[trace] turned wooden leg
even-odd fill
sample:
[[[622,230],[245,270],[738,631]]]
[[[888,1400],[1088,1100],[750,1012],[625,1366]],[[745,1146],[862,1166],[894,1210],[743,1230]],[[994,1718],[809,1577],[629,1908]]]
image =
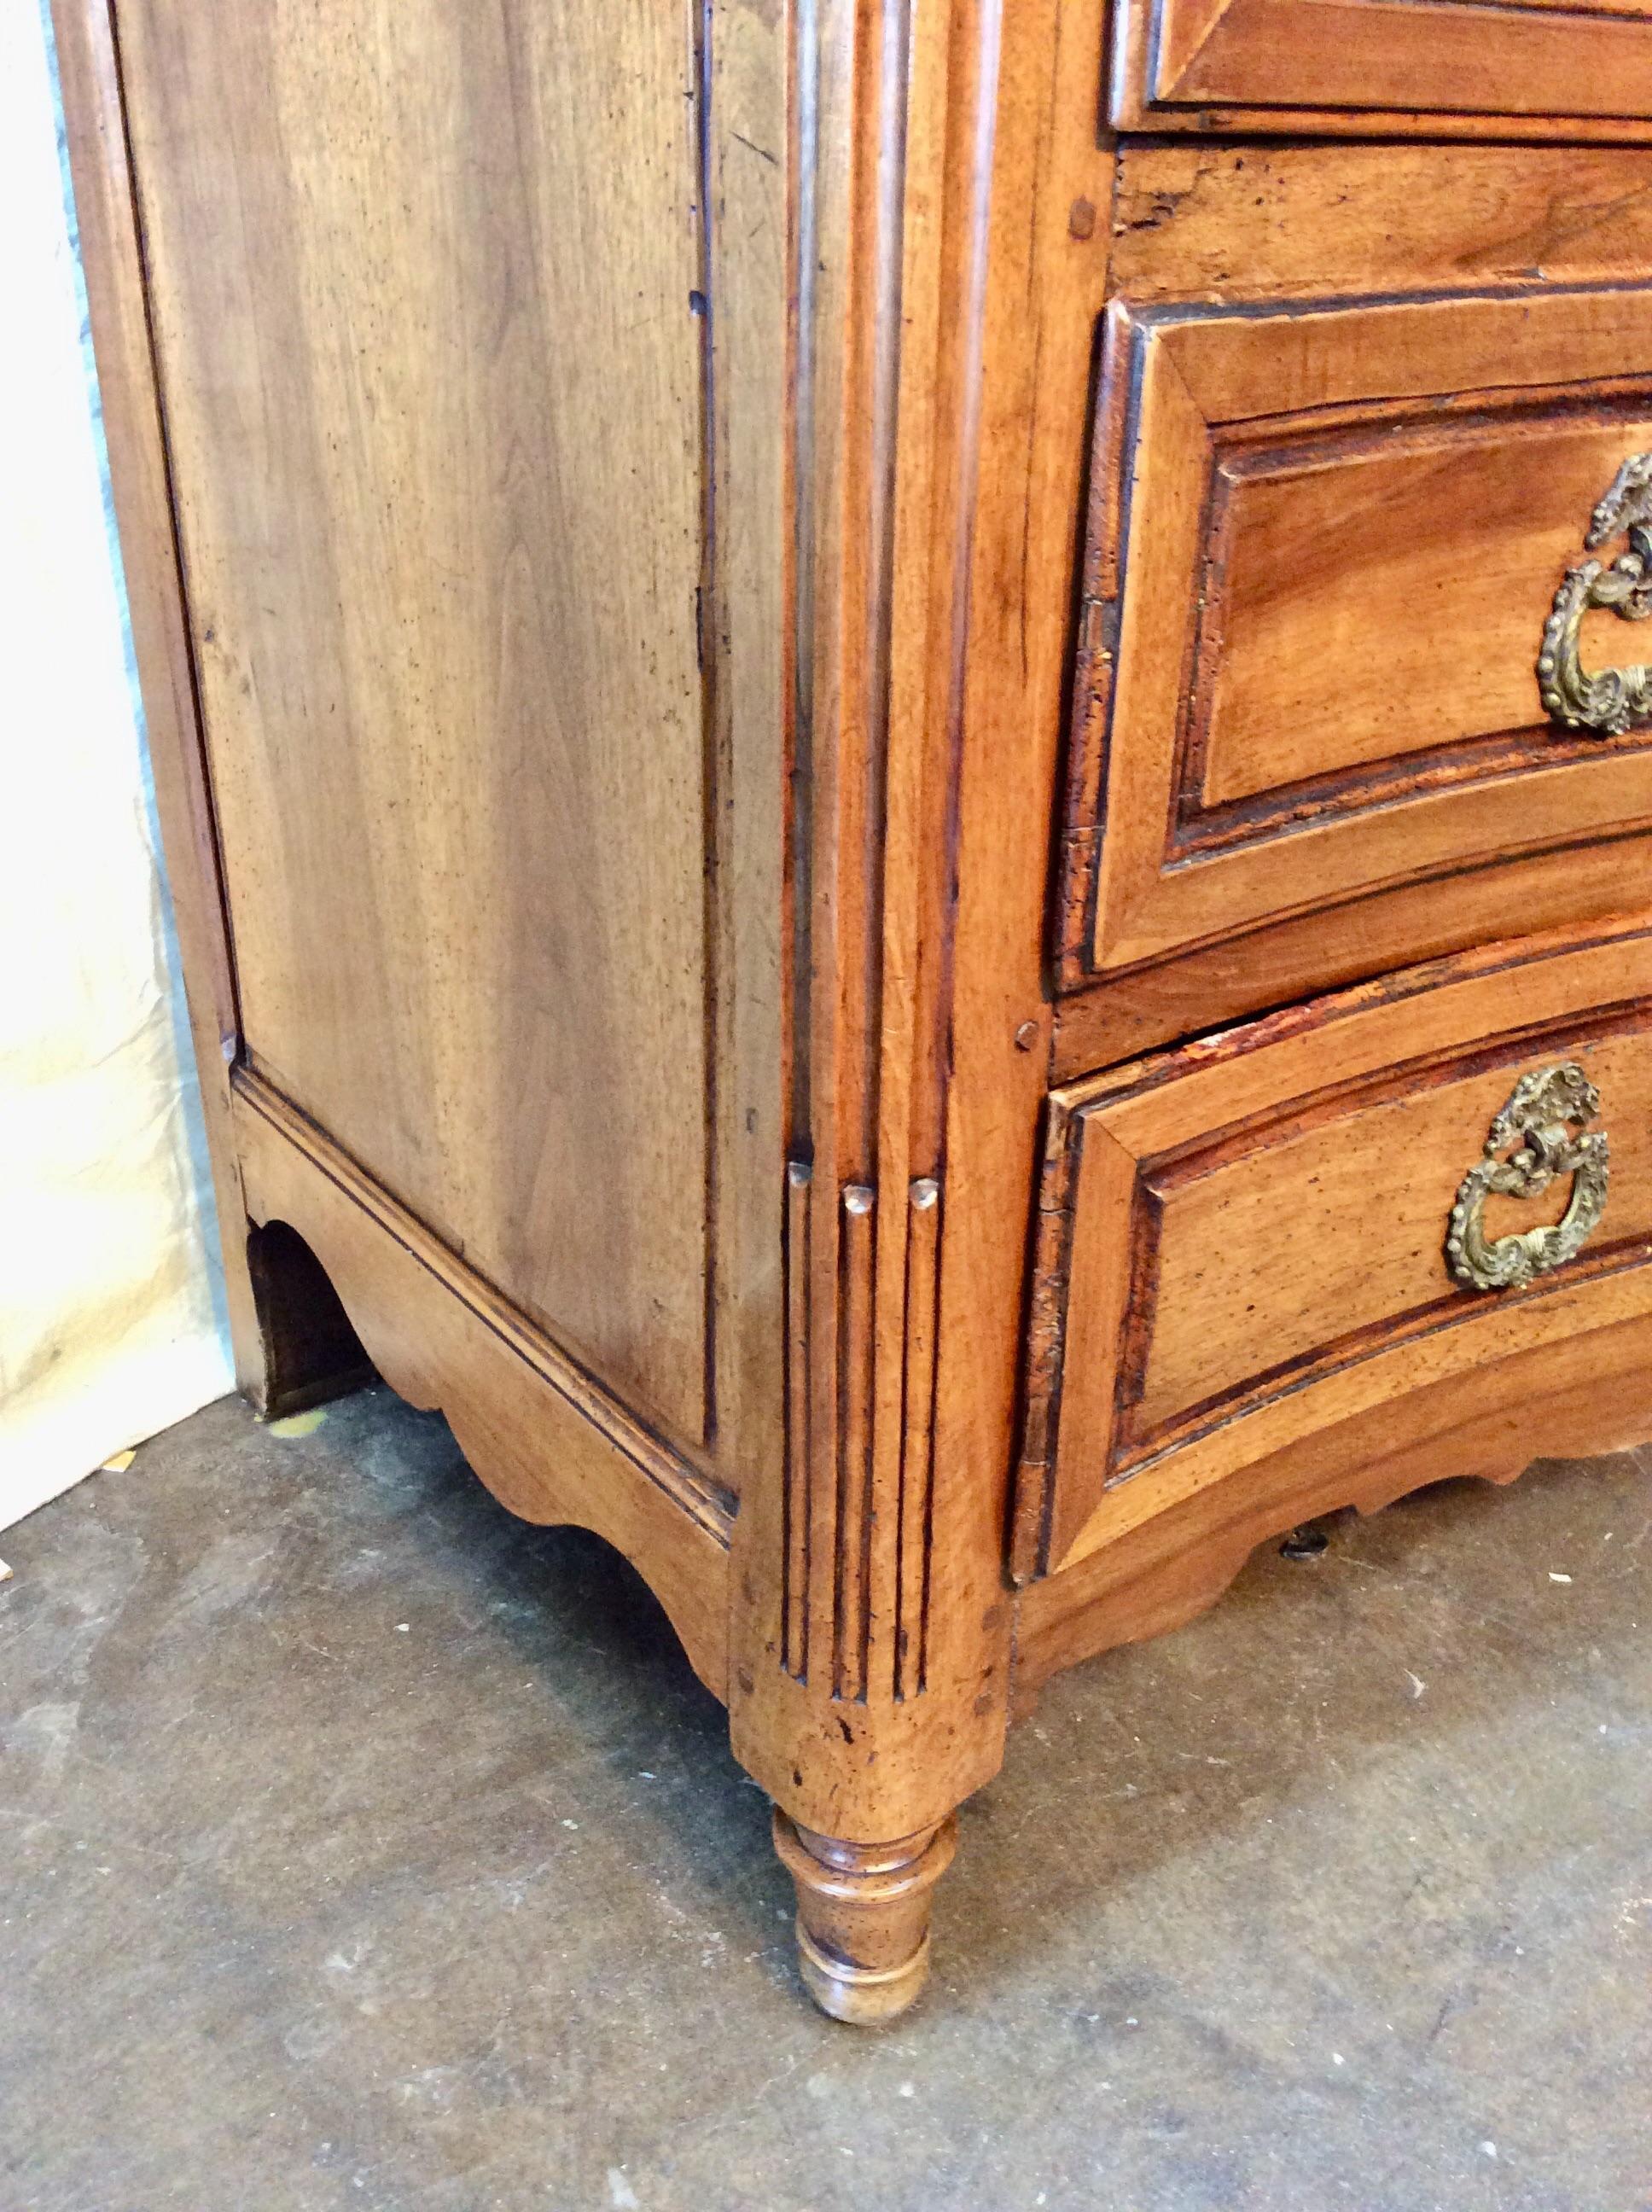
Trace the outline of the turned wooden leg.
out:
[[[744,1485],[732,1539],[729,1711],[734,1754],[774,1803],[776,1849],[796,1884],[801,1974],[812,1997],[833,2018],[865,2025],[896,2019],[916,1999],[926,1979],[932,1893],[956,1850],[955,1809],[996,1772],[1004,1745],[1014,1608],[1005,1584],[999,1472],[1008,1462],[1008,1438],[989,1432],[969,1384],[976,1351],[967,1331],[940,1328],[944,1191],[940,1176],[836,1184],[828,1170],[840,1138],[835,1117],[811,1158],[789,1163],[786,1197],[787,1432],[784,1447]],[[979,1267],[981,1241],[971,1230],[960,1248],[960,1275]],[[1003,1311],[1007,1346],[1020,1323],[1013,1298]]]
[[[777,1809],[773,1822],[776,1850],[795,1881],[799,1909],[796,1927],[802,1978],[818,2006],[834,2018],[859,2025],[876,2025],[900,2015],[916,2000],[928,1976],[932,1890],[952,1860],[956,1846],[957,1817],[885,1845],[858,1846],[803,1829]]]

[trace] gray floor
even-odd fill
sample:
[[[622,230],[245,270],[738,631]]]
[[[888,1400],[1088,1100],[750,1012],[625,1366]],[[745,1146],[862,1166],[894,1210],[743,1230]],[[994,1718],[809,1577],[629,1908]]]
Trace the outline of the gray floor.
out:
[[[628,1570],[592,1538],[514,1524],[464,1472],[444,1425],[374,1389],[293,1439],[220,1404],[0,1537],[15,1577],[1,1589],[0,2207],[6,2212],[486,2212],[486,2208],[643,2208],[643,2212],[1068,2212],[1225,2207],[1638,2212],[1652,2203],[1652,1643],[1639,1621],[1652,1596],[1652,1461],[1546,1467],[1508,1494],[1452,1485],[1334,1534],[1317,1563],[1259,1557],[1224,1603],[1187,1631],[1065,1677],[1014,1739],[1005,1774],[972,1805],[938,1912],[938,1980],[924,2008],[880,2039],[818,2020],[794,1989],[785,1883],[768,1847],[765,1803],[730,1761],[720,1718]]]

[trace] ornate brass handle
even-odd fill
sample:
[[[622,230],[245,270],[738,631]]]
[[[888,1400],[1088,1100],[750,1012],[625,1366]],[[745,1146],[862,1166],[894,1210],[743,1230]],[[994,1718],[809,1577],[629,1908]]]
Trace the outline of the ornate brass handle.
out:
[[[1563,1265],[1577,1253],[1602,1217],[1607,1194],[1610,1148],[1604,1131],[1588,1132],[1584,1126],[1600,1113],[1600,1095],[1576,1063],[1566,1063],[1523,1077],[1489,1128],[1482,1156],[1462,1181],[1452,1213],[1446,1249],[1451,1272],[1461,1283],[1480,1290],[1514,1288]],[[1487,1241],[1482,1226],[1485,1201],[1489,1194],[1533,1199],[1565,1174],[1573,1176],[1573,1188],[1561,1222]]]
[[[1606,736],[1623,735],[1634,723],[1652,718],[1652,668],[1639,665],[1588,674],[1582,666],[1579,645],[1582,618],[1591,608],[1609,609],[1624,621],[1641,620],[1652,611],[1652,453],[1626,459],[1594,514],[1584,544],[1591,553],[1625,533],[1631,547],[1608,567],[1594,558],[1571,566],[1558,591],[1545,630],[1537,669],[1543,706],[1550,716],[1564,727]]]

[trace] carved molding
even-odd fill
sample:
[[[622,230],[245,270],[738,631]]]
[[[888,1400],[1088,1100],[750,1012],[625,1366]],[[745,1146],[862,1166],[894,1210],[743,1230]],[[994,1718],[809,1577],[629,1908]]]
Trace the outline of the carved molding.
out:
[[[1445,9],[1429,0],[1393,0],[1379,42],[1327,33],[1316,0],[1120,0],[1112,15],[1108,119],[1119,131],[1202,130],[1214,114],[1224,128],[1264,131],[1576,140],[1606,132],[1636,142],[1647,135],[1639,100],[1625,94],[1625,77],[1643,83],[1648,64],[1648,26],[1625,10],[1609,13],[1566,0],[1511,10],[1492,0],[1461,0]]]
[[[1012,1552],[1014,1577],[1023,1588],[1097,1549],[1184,1491],[1204,1487],[1273,1453],[1277,1440],[1344,1421],[1444,1374],[1467,1377],[1509,1342],[1546,1343],[1581,1299],[1598,1326],[1643,1296],[1647,1232],[1627,1206],[1581,1250],[1606,1199],[1606,1140],[1584,1126],[1595,1104],[1593,1085],[1571,1062],[1527,1074],[1492,1124],[1483,1162],[1460,1187],[1461,1156],[1438,1144],[1408,1164],[1412,1188],[1439,1190],[1440,1264],[1390,1276],[1382,1298],[1303,1304],[1301,1329],[1270,1336],[1265,1265],[1244,1241],[1210,1257],[1210,1282],[1257,1283],[1254,1320],[1226,1330],[1221,1358],[1202,1368],[1171,1343],[1172,1382],[1157,1364],[1166,1265],[1186,1295],[1191,1214],[1176,1211],[1208,1175],[1248,1174],[1284,1139],[1315,1142],[1342,1131],[1350,1158],[1378,1158],[1376,1131],[1388,1109],[1497,1073],[1552,1054],[1602,1051],[1589,1065],[1609,1078],[1613,1054],[1644,1049],[1644,932],[1596,937],[1587,928],[1461,954],[1090,1079],[1052,1099],[1033,1252]],[[1564,1224],[1495,1220],[1504,1285],[1493,1298],[1465,1297],[1445,1223],[1455,1199],[1455,1238],[1485,1192],[1533,1198],[1560,1175],[1576,1179]],[[1175,1104],[1178,1085],[1248,1059],[1255,1064],[1234,1086],[1247,1110],[1233,1121]],[[1477,994],[1473,1019],[1416,1051],[1415,1005],[1471,981]],[[1292,1170],[1272,1185],[1311,1258],[1327,1216]],[[1384,1259],[1380,1213],[1369,1233],[1374,1262]]]
[[[788,1441],[783,1504],[782,1666],[800,1684],[826,1686],[834,1702],[908,1701],[926,1688],[934,1512],[934,1393],[938,1325],[940,1185],[932,1176],[914,1179],[908,1192],[899,1401],[880,1419],[873,1310],[879,1228],[878,1193],[867,1184],[849,1184],[838,1192],[838,1301],[824,1325],[835,1332],[835,1421],[823,1426],[811,1418],[812,1169],[795,1161],[787,1169]]]
[[[1290,925],[1305,906],[1334,907],[1502,863],[1515,851],[1532,858],[1588,833],[1602,752],[1614,758],[1613,804],[1624,828],[1652,819],[1652,732],[1633,724],[1648,698],[1633,670],[1594,678],[1600,728],[1552,727],[1523,705],[1527,662],[1506,660],[1507,726],[1473,726],[1437,742],[1414,720],[1391,749],[1355,757],[1327,727],[1324,754],[1267,753],[1224,782],[1244,718],[1221,703],[1221,675],[1257,649],[1243,515],[1346,468],[1357,470],[1377,434],[1388,459],[1424,470],[1455,454],[1456,467],[1569,425],[1600,364],[1568,297],[1527,304],[1479,295],[1460,301],[1451,329],[1482,348],[1482,365],[1465,389],[1425,302],[1277,301],[1260,309],[1112,302],[1105,313],[1097,351],[1089,494],[1067,728],[1066,783],[1051,951],[1060,988],[1072,991]],[[1627,358],[1640,359],[1652,324],[1652,292],[1628,285],[1584,295]],[[1589,580],[1634,613],[1637,553]],[[1370,367],[1405,347],[1413,386],[1400,395]],[[1145,472],[1181,487],[1176,499],[1138,504],[1133,493]],[[1295,838],[1291,904],[1280,904],[1276,846]],[[1631,496],[1601,503],[1597,530],[1632,525]],[[1525,346],[1519,389],[1499,385],[1504,343]],[[1318,345],[1309,380],[1291,386],[1284,364]],[[1394,822],[1416,819],[1419,842],[1397,863]],[[1543,652],[1551,689],[1561,668],[1552,635]],[[1315,696],[1338,699],[1333,655]],[[1319,587],[1310,564],[1297,584],[1305,605]],[[1547,708],[1576,723],[1569,689]],[[1543,778],[1543,805],[1531,799],[1526,778]]]
[[[782,940],[789,1012],[786,1156],[775,1175],[785,1229],[787,1443],[773,1478],[744,1490],[735,1536],[732,1733],[737,1754],[793,1818],[819,1832],[872,1843],[933,1824],[995,1767],[1002,1737],[1009,1621],[1002,1596],[1002,1533],[964,1453],[941,1462],[951,1370],[937,1362],[944,1218],[951,1249],[963,1233],[948,1204],[966,672],[999,26],[997,0],[876,9],[854,0],[814,0],[797,13],[791,175],[795,319],[789,507],[792,608],[787,897]]]

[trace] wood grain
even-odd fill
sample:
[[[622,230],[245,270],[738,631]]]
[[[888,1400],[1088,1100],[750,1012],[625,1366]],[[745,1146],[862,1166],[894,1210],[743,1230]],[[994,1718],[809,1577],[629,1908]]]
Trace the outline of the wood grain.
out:
[[[1166,143],[1124,142],[1102,175],[1112,169],[1111,218],[1087,251],[1091,260],[1106,263],[1111,289],[1133,301],[1426,293],[1476,286],[1637,280],[1652,261],[1652,152],[1620,148],[1245,143],[1182,139]]]
[[[1144,1197],[1156,1215],[1151,1279],[1142,1285],[1135,1318],[1147,1342],[1131,1389],[1120,1449],[1132,1455],[1154,1449],[1183,1424],[1230,1418],[1236,1407],[1360,1353],[1368,1344],[1467,1320],[1468,1304],[1446,1267],[1443,1230],[1460,1183],[1521,1073],[1574,1059],[1600,1089],[1613,1145],[1611,1214],[1578,1266],[1639,1263],[1652,1246],[1652,1161],[1648,1153],[1652,1054],[1645,1024],[1625,1014],[1603,1035],[1581,1019],[1549,1036],[1521,1034],[1493,1053],[1480,1049],[1468,1069],[1400,1069],[1357,1094],[1313,1109],[1296,1100],[1273,1121],[1144,1175]],[[1564,1182],[1540,1201],[1500,1201],[1488,1210],[1488,1236],[1557,1220],[1569,1188]]]
[[[121,56],[246,1047],[253,1061],[522,1310],[693,1444],[708,1431],[707,734],[695,614],[703,587],[702,252],[691,9],[511,6],[481,15],[419,0],[386,13],[355,0],[325,15],[122,0]]]
[[[785,116],[786,49],[767,0],[724,6],[677,44],[656,19],[580,53],[586,82],[638,70],[671,125],[629,180],[596,174],[580,219],[604,220],[604,191],[638,195],[639,240],[603,272],[546,243],[558,161],[579,164],[584,121],[569,117],[581,82],[560,60],[560,105],[531,80],[551,67],[543,23],[488,34],[404,14],[323,87],[296,25],[212,22],[202,10],[121,10],[122,44],[100,0],[62,5],[57,21],[78,197],[155,766],[193,1007],[243,1387],[271,1411],[360,1378],[362,1351],[307,1235],[395,1379],[460,1419],[461,1437],[500,1492],[530,1516],[599,1527],[639,1559],[720,1692],[726,1680],[726,1552],[734,1488],[780,1429],[779,1255],[772,1235],[781,1032],[774,931],[781,871],[778,553],[786,367],[785,190],[773,143]],[[647,1389],[628,1384],[638,1413],[553,1340],[519,1286],[493,1279],[466,1218],[421,1220],[390,1186],[396,1134],[367,1128],[366,1164],[272,1085],[262,1038],[242,1034],[237,957],[260,945],[274,969],[315,955],[313,999],[295,991],[301,1028],[406,1081],[396,1126],[463,1202],[531,1170],[527,1197],[542,1206],[514,1229],[552,1271],[563,1266],[543,1208],[573,1202],[616,1212],[603,1240],[615,1267],[583,1286],[612,1310],[609,1290],[634,1265],[643,1279],[625,1192],[570,1173],[551,1191],[523,1050],[569,1035],[618,1082],[631,1040],[665,1051],[623,976],[604,971],[613,1019],[604,1024],[558,963],[579,947],[528,936],[544,894],[542,864],[575,852],[581,824],[564,802],[624,771],[610,730],[572,719],[608,700],[642,718],[625,737],[634,768],[658,751],[671,650],[692,651],[699,773],[686,831],[668,770],[659,785],[616,800],[614,853],[579,855],[587,868],[623,860],[631,921],[621,928],[616,890],[578,926],[614,946],[646,986],[657,960],[687,976],[702,951],[695,1014],[725,1065],[677,1122],[622,1099],[659,1156],[693,1157],[710,1113],[716,1155],[670,1169],[714,1260],[643,1284],[650,1316],[710,1298],[724,1353],[698,1336],[706,1437],[690,1457]],[[665,474],[665,516],[609,502],[603,542],[631,549],[602,571],[546,532],[585,526],[616,441],[579,432],[568,410],[536,445],[547,405],[593,392],[598,362],[629,361],[653,425],[626,433]],[[261,601],[249,617],[270,683],[215,681],[232,734],[222,777],[280,802],[250,832],[238,893],[220,867],[221,796],[210,772],[195,659],[226,644],[200,600],[214,585]],[[460,1139],[444,1112],[458,1094],[420,1088],[466,1041],[489,1042],[493,1061],[453,1076],[495,1114],[505,1158],[480,1121]],[[614,286],[683,270],[699,283],[635,324]],[[465,125],[521,99],[539,136],[486,149]],[[663,805],[673,835],[692,833],[695,896],[685,908],[649,809]],[[318,693],[348,673],[357,726],[305,724]],[[538,351],[556,301],[590,323],[591,347]],[[392,156],[428,171],[401,203],[384,200],[369,173]],[[253,42],[270,81],[229,87],[238,139],[212,105]],[[173,318],[173,390],[164,412],[149,319]],[[595,1130],[603,1104],[573,1068],[553,1086]],[[402,658],[361,645],[392,602],[402,605]],[[401,962],[404,989],[336,996],[363,972]],[[366,846],[407,871],[378,903]],[[200,535],[186,608],[178,516]],[[513,1431],[503,1458],[483,1401],[495,1389]],[[533,830],[530,798],[548,811],[544,848],[508,842]],[[566,482],[531,472],[561,441]],[[388,475],[422,510],[382,505]],[[331,822],[326,806],[345,788],[358,817]],[[459,535],[425,527],[444,498]],[[567,648],[560,696],[542,658]]]
[[[1529,731],[1548,748],[1555,742],[1535,702],[1531,665],[1552,597],[1552,581],[1579,552],[1581,526],[1627,453],[1652,445],[1652,412],[1629,406],[1595,421],[1527,411],[1374,432],[1369,424],[1297,447],[1239,449],[1218,462],[1200,643],[1209,661],[1206,697],[1195,695],[1197,759],[1183,808],[1206,817],[1230,802],[1318,783],[1335,805],[1338,771],[1396,763],[1406,790],[1417,789],[1420,753],[1449,754],[1478,739]],[[1601,617],[1584,647],[1592,665],[1625,656],[1625,632]]]

